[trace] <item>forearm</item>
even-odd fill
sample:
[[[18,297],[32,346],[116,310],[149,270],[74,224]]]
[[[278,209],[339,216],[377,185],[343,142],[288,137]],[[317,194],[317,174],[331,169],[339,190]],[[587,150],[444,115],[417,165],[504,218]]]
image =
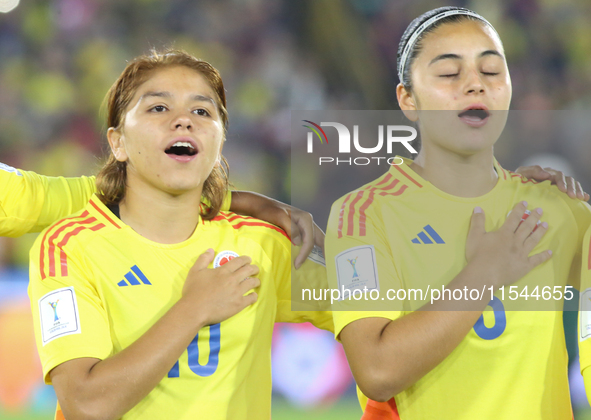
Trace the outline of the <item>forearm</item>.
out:
[[[240,214],[255,217],[261,213],[261,209],[269,206],[276,207],[283,206],[283,203],[280,202],[264,195],[249,191],[232,191],[232,198],[230,206],[230,211]]]
[[[441,300],[424,306],[421,310],[413,312],[393,321],[386,322],[382,330],[361,339],[373,341],[371,346],[364,346],[365,351],[372,349],[369,354],[357,353],[355,358],[348,354],[352,370],[362,390],[368,397],[380,401],[385,401],[412,385],[443,361],[460,343],[472,328],[488,304],[489,299],[485,297],[480,300],[463,302],[463,306],[458,308],[458,302]],[[482,271],[477,265],[469,265],[446,287],[452,291],[456,289],[473,288],[476,283],[482,287]],[[489,279],[487,287],[495,283]],[[341,334],[344,344],[346,337]]]
[[[61,365],[52,371],[52,379],[61,405],[67,419],[118,419],[148,395],[167,374],[204,324],[188,314],[194,313],[188,302],[181,299],[151,328],[134,343],[120,352],[91,366],[87,373],[73,382],[72,376],[67,377],[60,371]]]
[[[252,192],[244,191],[232,191],[232,198],[230,210],[236,213],[253,217],[266,221],[279,227],[285,231],[294,245],[301,245],[301,248],[294,262],[295,269],[299,269],[316,244],[323,249],[324,245],[324,233],[314,222],[311,214],[263,195]]]

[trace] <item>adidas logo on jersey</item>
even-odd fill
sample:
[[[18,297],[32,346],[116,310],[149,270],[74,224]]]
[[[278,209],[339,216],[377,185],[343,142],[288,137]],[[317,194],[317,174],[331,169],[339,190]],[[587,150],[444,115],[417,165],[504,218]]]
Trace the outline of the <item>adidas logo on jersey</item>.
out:
[[[125,279],[116,284],[121,287],[132,285],[132,286],[144,284],[145,285],[151,285],[151,283],[137,266],[138,265],[134,265],[127,274],[124,275]]]
[[[420,233],[418,233],[417,238],[412,239],[411,243],[420,244],[434,244],[432,243],[441,244],[445,244],[444,240],[441,237],[430,225],[426,225]]]

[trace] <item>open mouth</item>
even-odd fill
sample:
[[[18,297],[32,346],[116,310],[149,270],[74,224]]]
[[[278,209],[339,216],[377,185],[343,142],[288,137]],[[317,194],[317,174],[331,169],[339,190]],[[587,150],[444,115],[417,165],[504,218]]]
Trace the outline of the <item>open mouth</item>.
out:
[[[487,110],[483,109],[467,109],[469,110],[462,111],[458,116],[461,118],[466,118],[482,120],[488,117],[489,117],[489,113]]]
[[[179,141],[172,145],[172,146],[165,150],[165,153],[170,155],[185,156],[194,156],[199,152],[190,144],[192,143]]]

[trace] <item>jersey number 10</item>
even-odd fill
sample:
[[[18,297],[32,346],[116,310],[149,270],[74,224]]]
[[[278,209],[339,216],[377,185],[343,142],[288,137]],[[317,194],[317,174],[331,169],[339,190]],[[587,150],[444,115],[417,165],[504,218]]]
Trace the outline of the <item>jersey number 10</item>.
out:
[[[188,356],[188,365],[192,372],[202,377],[206,377],[212,375],[218,367],[221,335],[220,323],[210,326],[209,349],[210,347],[208,362],[204,365],[199,364],[199,349],[198,344],[199,332],[194,338],[187,348]],[[178,360],[168,373],[168,378],[175,378],[180,376]]]

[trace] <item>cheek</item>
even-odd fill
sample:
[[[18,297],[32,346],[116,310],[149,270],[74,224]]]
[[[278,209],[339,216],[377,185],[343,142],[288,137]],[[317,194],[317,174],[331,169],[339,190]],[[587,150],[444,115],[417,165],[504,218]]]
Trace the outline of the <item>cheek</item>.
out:
[[[507,86],[500,86],[493,90],[492,100],[496,102],[502,102],[501,106],[502,108],[506,108],[511,98],[511,89],[506,87]]]
[[[217,142],[216,140],[215,145],[212,149],[211,158],[212,161],[217,163],[220,159],[222,153],[221,142]]]
[[[212,150],[215,150],[215,154],[221,154],[221,151],[223,143],[223,130],[219,127],[221,126],[216,124],[210,127],[207,127],[203,133],[206,140],[212,146]]]
[[[431,89],[428,89],[423,95],[427,101],[423,101],[425,106],[429,106],[425,109],[442,110],[449,109],[450,103],[458,99],[458,93],[454,91],[447,88],[435,88]]]

